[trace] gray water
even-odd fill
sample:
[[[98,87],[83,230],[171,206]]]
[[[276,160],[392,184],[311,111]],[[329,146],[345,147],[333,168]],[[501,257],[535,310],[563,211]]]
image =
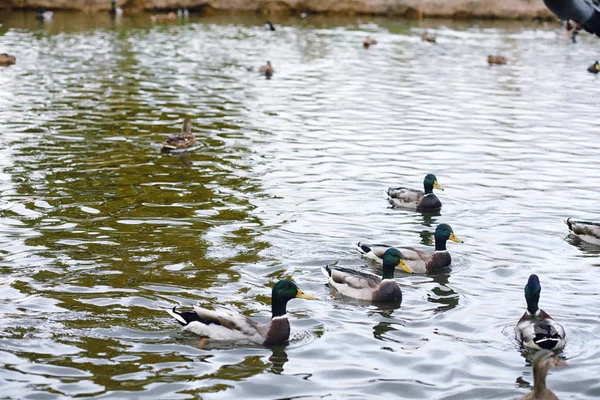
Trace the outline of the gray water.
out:
[[[31,12],[0,15],[0,51],[17,55],[17,64],[0,71],[0,395],[16,399],[89,397],[105,399],[220,399],[309,398],[506,399],[527,394],[533,383],[530,364],[513,337],[513,328],[525,309],[523,288],[530,273],[538,273],[543,287],[540,305],[565,327],[569,341],[561,355],[570,365],[552,370],[547,383],[562,400],[600,398],[599,249],[569,237],[561,218],[597,219],[598,95],[598,78],[585,70],[598,56],[598,40],[583,33],[575,45],[557,24],[387,20],[368,17],[346,18],[274,19],[279,28],[275,33],[264,31],[261,17],[193,17],[182,23],[152,25],[147,15],[110,20],[106,14],[57,13],[51,23],[37,24]],[[441,221],[450,224],[464,243],[447,245],[454,259],[451,271],[431,276],[397,276],[405,297],[400,308],[387,309],[334,296],[319,269],[328,262],[368,270],[353,247],[359,239],[432,249],[432,232]],[[270,286],[279,279],[290,278],[319,301],[292,300],[288,306],[293,331],[289,345],[270,348],[245,343],[205,342],[185,332],[163,311],[175,305],[225,306],[265,321],[270,317]],[[420,188],[427,172],[434,172],[445,191],[437,193],[444,205],[438,217],[390,208],[382,191],[390,185]],[[164,137],[178,131],[184,117],[191,117],[201,147],[180,156],[159,153]],[[510,60],[506,66],[487,66],[487,54],[503,54]],[[276,72],[268,81],[256,69],[270,59]],[[437,45],[419,40],[424,29],[438,36]],[[361,40],[368,34],[379,42],[365,50]]]

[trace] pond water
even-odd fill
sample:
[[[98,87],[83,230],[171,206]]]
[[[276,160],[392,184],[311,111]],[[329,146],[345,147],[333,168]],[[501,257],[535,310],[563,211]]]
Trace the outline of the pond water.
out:
[[[264,31],[261,17],[200,17],[172,24],[152,24],[146,14],[112,20],[105,14],[57,13],[51,23],[37,24],[31,11],[0,15],[0,51],[17,55],[17,65],[0,69],[0,378],[2,396],[18,399],[93,398],[221,399],[308,398],[507,399],[527,394],[533,383],[530,364],[513,337],[513,328],[525,309],[523,288],[530,273],[538,273],[543,287],[540,305],[566,327],[568,343],[561,355],[570,365],[552,370],[548,386],[562,399],[600,398],[600,295],[600,250],[570,238],[560,220],[569,217],[598,220],[598,113],[599,80],[585,70],[598,56],[598,40],[584,33],[574,45],[558,24],[428,20],[424,22],[380,19],[319,17],[276,19],[277,32]],[[396,275],[405,296],[399,309],[387,309],[334,296],[319,269],[328,262],[368,270],[353,246],[361,240],[432,248],[432,232],[441,221],[451,225],[464,244],[448,243],[454,261],[452,270],[432,276]],[[294,300],[288,305],[293,333],[289,345],[272,347],[207,341],[183,332],[165,310],[175,305],[227,306],[265,322],[270,317],[270,286],[281,278],[290,278],[319,301]],[[437,193],[444,205],[439,216],[390,208],[382,191],[389,186],[421,187],[424,175],[433,171],[446,191]],[[179,129],[184,117],[191,117],[201,147],[180,155],[161,154],[160,143]],[[507,55],[508,65],[488,67],[487,54]],[[276,72],[269,81],[256,70],[269,59]],[[420,41],[424,29],[437,36],[437,45]],[[364,50],[361,40],[369,33],[379,44]]]

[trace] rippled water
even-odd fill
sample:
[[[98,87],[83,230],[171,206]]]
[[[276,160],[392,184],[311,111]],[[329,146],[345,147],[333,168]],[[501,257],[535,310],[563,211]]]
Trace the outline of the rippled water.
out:
[[[543,286],[541,306],[566,327],[569,343],[562,354],[570,366],[552,370],[547,383],[563,400],[599,398],[600,249],[587,246],[568,236],[560,221],[567,216],[598,220],[597,124],[598,78],[584,71],[597,56],[598,40],[583,34],[575,46],[557,25],[431,21],[424,22],[320,17],[274,21],[281,27],[274,33],[263,31],[260,17],[197,17],[170,25],[152,25],[145,15],[111,21],[106,15],[58,13],[50,24],[36,24],[32,12],[0,15],[0,51],[17,55],[17,65],[0,69],[0,379],[3,396],[22,399],[72,397],[121,398],[365,398],[506,399],[525,394],[532,386],[531,368],[513,338],[513,328],[525,308],[523,287],[530,272],[539,274]],[[319,268],[329,262],[366,269],[353,246],[359,239],[432,247],[432,231],[439,222],[450,223],[465,244],[448,244],[455,261],[451,272],[430,276],[398,276],[405,297],[400,309],[384,309],[333,296]],[[266,321],[270,314],[270,285],[279,278],[290,278],[320,301],[291,301],[291,344],[272,348],[200,340],[182,332],[164,310],[176,304],[225,305]],[[382,192],[389,184],[419,187],[426,172],[434,172],[446,190],[438,194],[444,205],[440,216],[431,216],[390,208]],[[160,154],[160,144],[167,135],[178,131],[184,117],[191,117],[201,148],[178,156]],[[487,54],[506,54],[509,65],[488,67]],[[270,59],[277,72],[267,81],[256,69]],[[438,44],[423,43],[418,37],[425,27],[438,36]],[[380,42],[366,51],[360,43],[367,33]]]

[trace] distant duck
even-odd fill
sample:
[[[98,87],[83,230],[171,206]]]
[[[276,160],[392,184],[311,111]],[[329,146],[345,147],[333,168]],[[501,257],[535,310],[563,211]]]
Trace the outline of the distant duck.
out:
[[[114,16],[119,16],[123,14],[123,10],[121,7],[117,7],[116,5],[116,1],[115,0],[111,0],[111,7],[109,11],[110,14]]]
[[[377,41],[373,39],[368,36],[364,39],[363,43],[363,47],[368,48],[372,45],[378,44],[377,43]]]
[[[487,61],[491,66],[491,64],[502,65],[507,63],[507,58],[503,56],[498,56],[488,55]]]
[[[3,54],[0,54],[0,66],[9,66],[16,63],[16,57],[5,53],[1,53]]]
[[[394,246],[401,252],[406,263],[414,274],[431,274],[449,267],[451,265],[452,259],[446,248],[446,244],[448,240],[459,243],[464,243],[454,233],[449,224],[439,224],[435,231],[435,251],[431,254],[423,250],[410,247]],[[384,253],[393,246],[384,244],[371,244],[360,241],[357,245],[357,249],[363,257],[370,259],[381,264]]]
[[[544,0],[544,2],[549,9],[562,21],[574,21],[582,27],[586,31],[600,36],[600,2],[597,0]]]
[[[272,23],[270,22],[272,21],[266,21],[264,27],[265,25],[265,29],[272,31],[276,31],[276,29]]]
[[[187,8],[181,9],[181,8],[177,10],[177,16],[180,18],[188,18],[189,16],[189,11]]]
[[[174,150],[190,148],[196,145],[196,139],[191,130],[192,128],[190,120],[186,118],[183,123],[181,132],[177,134],[169,136],[163,144],[161,151],[165,152],[169,152]]]
[[[546,385],[546,378],[549,371],[556,366],[565,366],[569,364],[560,361],[551,350],[541,350],[536,353],[533,359],[533,370],[534,386],[532,391],[518,400],[559,400],[556,396]]]
[[[270,62],[271,61],[267,61],[267,64],[259,68],[259,72],[264,74],[268,77],[272,76],[272,75],[274,72],[274,70]]]
[[[300,18],[304,20],[307,19],[308,15],[306,12],[302,12],[301,14],[300,12]]]
[[[430,42],[432,43],[436,43],[436,37],[432,35],[428,35],[427,31],[424,31],[421,36],[421,40],[424,41]]]
[[[600,71],[600,63],[597,61],[596,60],[593,64],[588,67],[587,71],[591,73],[598,74]]]
[[[290,325],[286,313],[287,302],[294,298],[302,298],[314,301],[314,297],[304,294],[293,282],[285,280],[279,280],[272,289],[271,302],[272,313],[270,322],[263,325],[241,314],[227,310],[211,310],[195,306],[192,311],[179,312],[175,308],[166,311],[183,326],[183,330],[202,336],[218,340],[248,340],[265,345],[274,345],[283,344],[288,341],[290,333]]]
[[[402,293],[400,288],[394,278],[394,270],[397,266],[406,272],[413,272],[406,264],[400,251],[394,248],[390,248],[383,254],[383,268],[382,277],[347,268],[327,266],[321,270],[328,279],[330,285],[336,289],[340,294],[357,299],[371,301],[402,301]]]
[[[174,12],[170,12],[166,14],[157,14],[153,15],[150,17],[152,22],[156,23],[161,22],[171,22],[177,20],[177,16]]]
[[[555,321],[544,311],[538,307],[541,289],[540,281],[537,275],[532,274],[529,278],[524,290],[527,304],[527,309],[517,324],[515,330],[516,340],[526,348],[537,350],[545,349],[552,350],[559,350],[565,347],[566,341],[566,335],[563,327]]]
[[[571,218],[567,218],[564,222],[567,226],[570,232],[576,236],[580,239],[591,244],[600,245],[600,225],[599,223],[580,221],[571,220]],[[600,68],[597,61],[594,66],[597,74],[597,69],[595,68]]]
[[[393,206],[398,207],[414,209],[419,212],[428,211],[433,211],[441,209],[442,203],[433,192],[433,188],[444,190],[438,183],[436,176],[433,174],[427,174],[423,182],[424,188],[424,192],[419,190],[411,189],[403,187],[389,188],[387,189],[388,200]]]
[[[53,16],[53,12],[42,9],[38,9],[35,17],[37,20],[44,21],[48,21],[52,20]]]

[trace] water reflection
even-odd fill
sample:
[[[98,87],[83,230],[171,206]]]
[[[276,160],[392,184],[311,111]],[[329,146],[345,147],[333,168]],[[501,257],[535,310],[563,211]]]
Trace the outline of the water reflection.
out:
[[[288,356],[285,350],[285,346],[271,346],[272,354],[269,358],[269,360],[272,364],[270,371],[276,374],[282,374],[284,371],[284,367],[285,363],[289,361]]]

